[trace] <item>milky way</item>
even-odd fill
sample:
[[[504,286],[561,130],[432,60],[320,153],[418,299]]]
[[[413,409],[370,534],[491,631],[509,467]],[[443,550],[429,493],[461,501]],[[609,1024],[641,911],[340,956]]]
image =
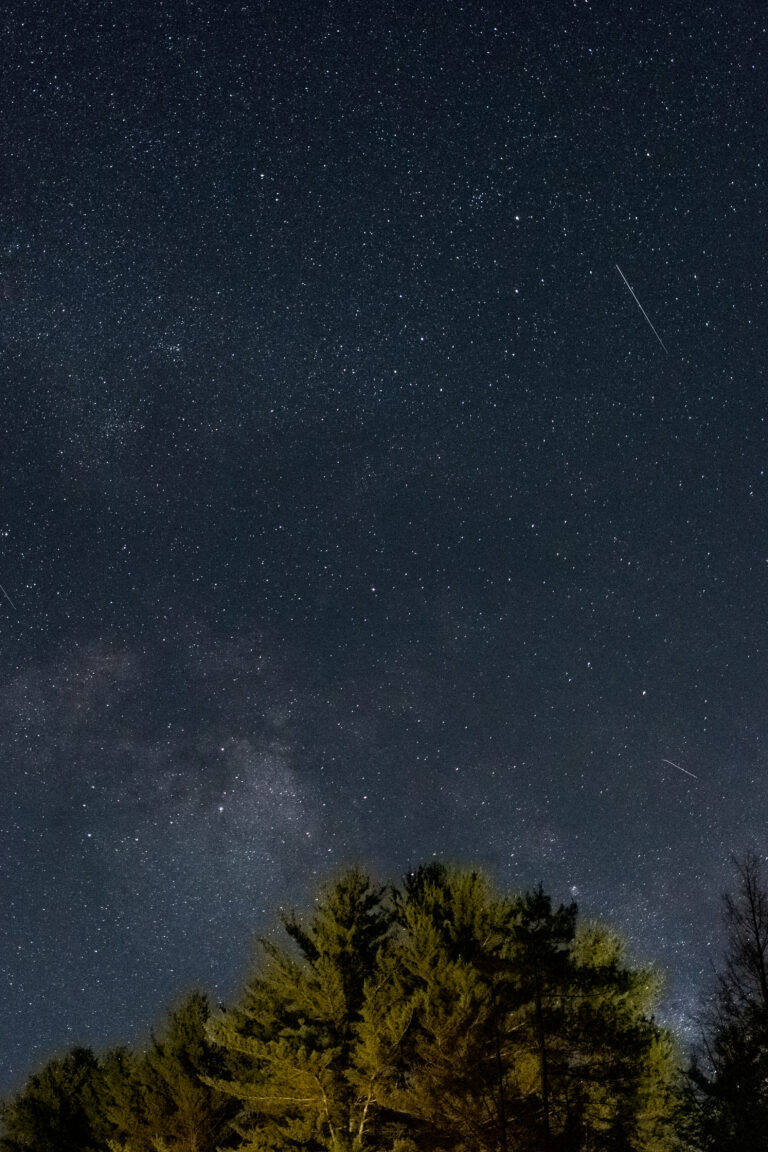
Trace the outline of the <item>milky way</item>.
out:
[[[0,530],[0,773],[2,777],[2,1090],[72,1043],[103,1046],[140,1039],[181,991],[197,982],[225,1001],[236,993],[255,933],[271,926],[278,905],[303,906],[320,880],[359,860],[389,880],[433,856],[480,865],[513,890],[537,883],[624,931],[635,959],[657,963],[667,975],[666,1018],[684,1030],[716,953],[720,892],[731,880],[730,852],[765,848],[768,574],[765,233],[766,20],[756,3],[426,4],[332,0],[44,4],[33,0],[0,16],[5,61],[0,72],[0,369],[3,385]],[[663,332],[665,354],[629,300],[618,265]]]

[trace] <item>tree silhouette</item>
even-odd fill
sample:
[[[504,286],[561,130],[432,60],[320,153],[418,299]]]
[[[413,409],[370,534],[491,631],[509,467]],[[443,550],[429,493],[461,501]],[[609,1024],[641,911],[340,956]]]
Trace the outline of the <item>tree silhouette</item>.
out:
[[[104,1132],[99,1122],[98,1096],[100,1083],[100,1068],[90,1048],[75,1048],[63,1058],[50,1061],[41,1071],[30,1078],[22,1091],[11,1100],[0,1105],[0,1121],[2,1125],[0,1148],[3,1152],[97,1152],[102,1149]]]
[[[736,1152],[766,1147],[768,1128],[768,893],[763,864],[758,854],[751,852],[734,861],[737,877],[736,893],[724,896],[725,955],[721,968],[717,971],[715,989],[702,1015],[702,1043],[688,1074],[692,1090],[688,1100],[697,1144],[702,1148]]]

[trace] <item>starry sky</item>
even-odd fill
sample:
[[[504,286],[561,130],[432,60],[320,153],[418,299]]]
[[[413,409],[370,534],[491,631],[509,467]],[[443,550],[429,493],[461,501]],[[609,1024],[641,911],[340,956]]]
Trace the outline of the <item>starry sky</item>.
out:
[[[1,1090],[71,1045],[134,1042],[193,983],[231,999],[248,963],[253,933],[270,928],[279,904],[305,906],[318,882],[359,860],[389,880],[434,857],[480,865],[513,891],[536,883],[623,929],[634,956],[667,972],[666,1018],[684,1031],[718,947],[719,895],[732,879],[730,853],[766,845],[768,624],[766,183],[768,18],[757,0],[557,0],[380,0],[83,0],[65,5],[29,0],[0,14],[0,476],[0,982]]]

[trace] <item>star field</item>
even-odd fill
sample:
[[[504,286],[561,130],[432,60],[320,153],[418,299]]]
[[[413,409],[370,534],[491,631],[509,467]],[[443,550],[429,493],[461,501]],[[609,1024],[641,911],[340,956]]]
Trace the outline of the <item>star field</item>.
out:
[[[536,884],[621,928],[635,955],[667,973],[666,1016],[684,1031],[717,950],[720,893],[731,881],[730,853],[766,848],[768,573],[765,233],[768,20],[758,3],[566,3],[357,4],[353,0],[96,2],[56,7],[34,0],[0,16],[4,61],[0,74],[0,377],[3,389],[0,530],[0,710],[3,1092],[67,1045],[132,1042],[194,981],[226,1000],[243,974],[253,933],[269,927],[278,904],[303,906],[318,881],[359,860],[391,879],[433,856],[480,864],[512,889]],[[618,264],[660,338],[660,344],[616,269]]]

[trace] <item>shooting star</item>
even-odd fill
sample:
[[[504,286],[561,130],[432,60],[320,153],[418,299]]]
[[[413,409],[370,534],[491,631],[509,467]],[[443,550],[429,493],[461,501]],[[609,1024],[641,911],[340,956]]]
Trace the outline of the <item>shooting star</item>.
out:
[[[15,605],[6,591],[0,583],[0,591],[4,597],[9,603],[16,612]]]
[[[662,758],[662,762],[666,763],[674,767],[680,771],[698,780],[698,776],[688,770],[666,758]]]
[[[647,322],[665,353],[670,355],[660,336],[651,321],[649,317],[626,278],[617,263],[615,266]]]

